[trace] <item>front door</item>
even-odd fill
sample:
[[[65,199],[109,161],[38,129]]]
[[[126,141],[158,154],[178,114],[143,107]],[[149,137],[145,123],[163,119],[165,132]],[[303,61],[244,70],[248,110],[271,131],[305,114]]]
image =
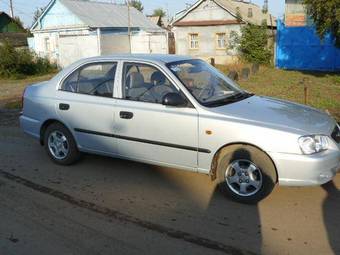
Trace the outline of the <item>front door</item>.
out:
[[[155,66],[146,64],[126,62],[123,67],[122,88],[122,99],[117,99],[116,105],[115,128],[115,135],[117,139],[118,147],[118,152],[121,156],[134,159],[193,169],[197,167],[198,145],[198,114],[195,108],[188,102],[188,106],[178,107],[170,107],[162,104],[163,97],[168,93],[179,93],[184,96],[169,80],[167,76]]]

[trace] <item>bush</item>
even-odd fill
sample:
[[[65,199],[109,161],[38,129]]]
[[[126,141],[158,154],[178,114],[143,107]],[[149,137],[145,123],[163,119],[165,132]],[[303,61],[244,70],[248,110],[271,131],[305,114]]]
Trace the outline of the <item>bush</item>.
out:
[[[231,37],[229,49],[237,49],[243,59],[247,62],[259,64],[269,64],[271,61],[272,55],[271,51],[268,47],[268,39],[267,29],[266,25],[259,26],[251,24],[248,24],[241,28],[241,36],[236,33],[237,32],[232,32],[230,36]]]
[[[0,77],[5,78],[21,78],[30,75],[39,75],[49,73],[56,70],[57,66],[50,63],[48,59],[39,57],[30,51],[26,49],[22,49],[18,50],[13,47],[10,43],[6,41],[0,47]]]

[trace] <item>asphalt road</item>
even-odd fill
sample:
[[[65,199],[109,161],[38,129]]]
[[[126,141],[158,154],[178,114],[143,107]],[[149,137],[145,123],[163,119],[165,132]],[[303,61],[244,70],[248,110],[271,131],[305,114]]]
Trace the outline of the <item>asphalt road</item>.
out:
[[[68,167],[57,166],[51,162],[38,142],[21,133],[17,123],[17,112],[0,111],[0,255],[21,254],[196,254],[340,254],[340,174],[335,178],[334,182],[321,187],[303,188],[289,188],[277,187],[272,195],[257,206],[248,206],[231,202],[218,193],[208,176],[173,169],[90,155],[85,155],[78,164]]]

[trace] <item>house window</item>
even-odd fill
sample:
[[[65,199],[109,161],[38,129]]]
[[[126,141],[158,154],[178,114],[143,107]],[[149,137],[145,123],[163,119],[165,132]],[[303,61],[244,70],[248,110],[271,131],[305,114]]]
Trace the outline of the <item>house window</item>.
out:
[[[216,47],[219,49],[225,49],[226,47],[226,33],[217,33],[216,36]]]
[[[51,48],[50,42],[50,38],[48,37],[47,36],[44,40],[45,47],[45,51],[48,52],[50,52]]]
[[[194,34],[189,34],[190,45],[189,43],[190,50],[191,49],[198,49],[199,47],[199,41],[198,37],[199,37],[198,33],[192,33]]]
[[[248,18],[252,18],[253,17],[253,13],[252,8],[248,8]]]

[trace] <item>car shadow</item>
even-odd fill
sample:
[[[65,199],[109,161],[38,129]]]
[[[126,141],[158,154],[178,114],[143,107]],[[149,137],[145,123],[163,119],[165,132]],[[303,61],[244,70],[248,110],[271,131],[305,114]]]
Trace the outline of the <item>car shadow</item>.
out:
[[[96,193],[102,193],[106,192],[108,196],[104,197],[105,203],[109,206],[117,206],[117,199],[121,205],[125,203],[128,210],[132,212],[133,216],[172,228],[191,233],[203,238],[207,238],[231,247],[244,247],[240,250],[252,251],[257,254],[261,254],[262,244],[261,224],[258,205],[246,205],[234,202],[222,195],[215,184],[207,175],[166,167],[161,167],[119,159],[114,159],[91,155],[85,155],[76,171],[83,171],[82,176],[88,176],[87,171],[96,171],[101,177],[105,176],[105,182],[92,180],[91,185],[96,188]]]
[[[336,254],[340,254],[339,242],[340,232],[339,224],[340,222],[340,213],[339,215],[340,207],[340,190],[338,189],[333,181],[329,182],[321,187],[326,191],[327,195],[323,202],[323,216],[324,222],[328,237],[329,243],[335,255]]]

